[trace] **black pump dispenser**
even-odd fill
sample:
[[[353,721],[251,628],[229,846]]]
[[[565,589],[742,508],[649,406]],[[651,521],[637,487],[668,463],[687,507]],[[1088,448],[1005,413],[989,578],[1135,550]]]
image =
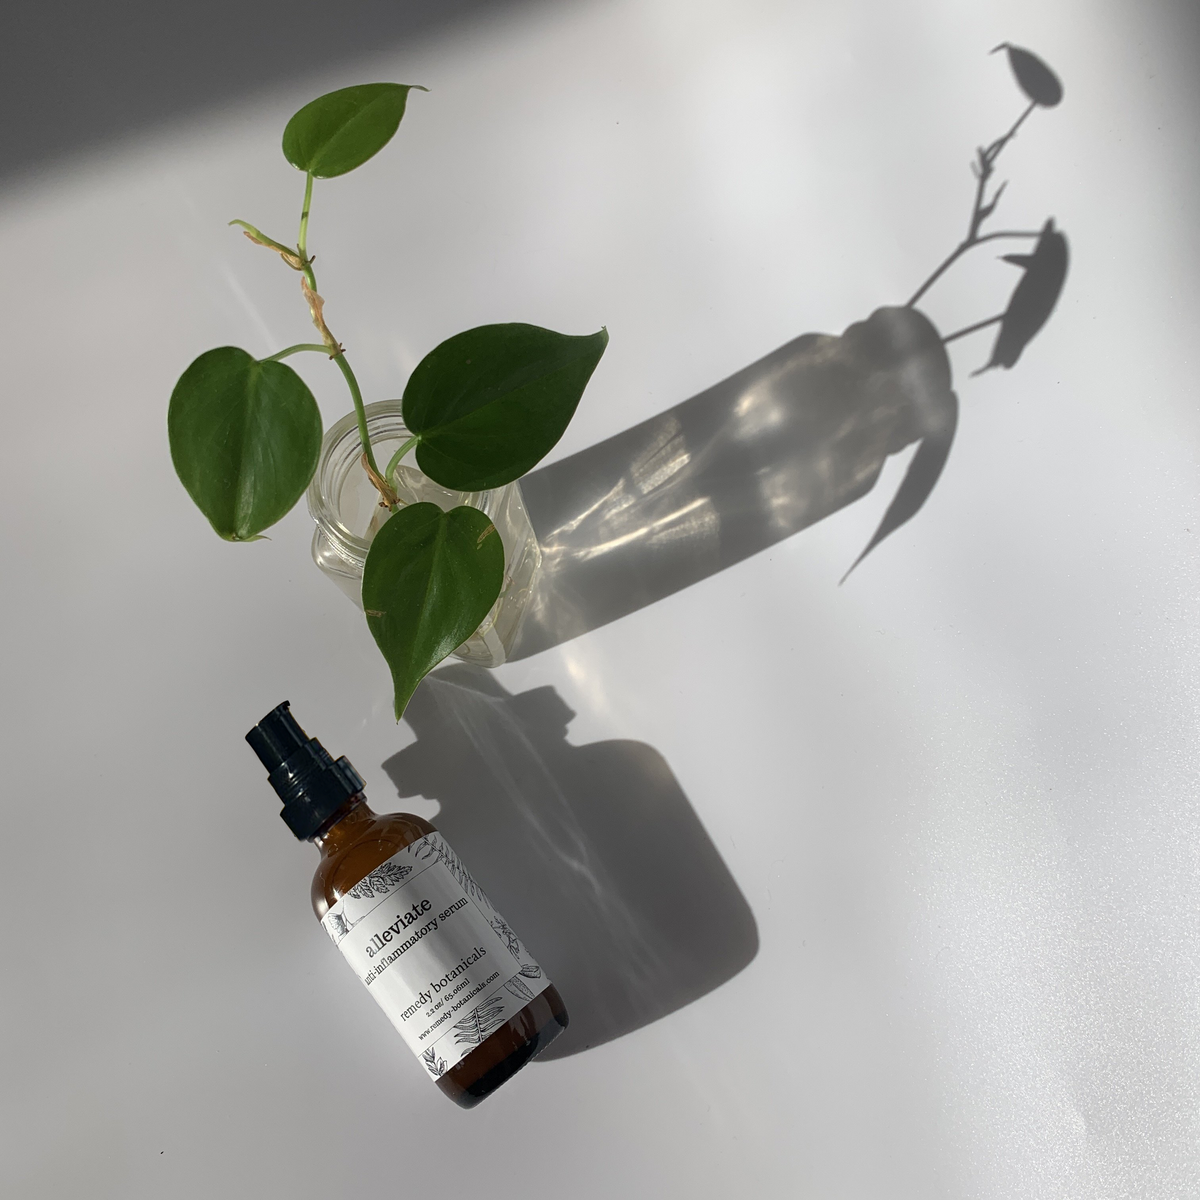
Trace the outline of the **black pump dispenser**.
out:
[[[246,734],[246,739],[269,773],[269,782],[284,802],[280,815],[298,840],[310,840],[347,799],[363,791],[365,783],[344,756],[335,761],[316,738],[309,739],[290,712],[290,702],[285,701],[270,712]]]

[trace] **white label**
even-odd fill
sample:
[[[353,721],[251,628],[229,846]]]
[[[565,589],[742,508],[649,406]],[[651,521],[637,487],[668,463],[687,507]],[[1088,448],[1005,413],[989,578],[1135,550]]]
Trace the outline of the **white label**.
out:
[[[406,847],[366,876],[329,909],[321,924],[407,1043],[436,1080],[549,986],[549,981],[438,832],[432,833]]]

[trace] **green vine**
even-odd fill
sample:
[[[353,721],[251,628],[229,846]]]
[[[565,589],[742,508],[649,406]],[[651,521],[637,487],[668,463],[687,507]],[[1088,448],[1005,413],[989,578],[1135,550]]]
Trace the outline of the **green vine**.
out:
[[[283,134],[283,156],[306,176],[297,243],[292,248],[242,219],[232,220],[252,242],[270,249],[301,276],[301,290],[321,343],[298,342],[259,360],[235,346],[209,350],[195,359],[176,383],[167,413],[172,460],[183,485],[219,535],[232,542],[252,541],[294,507],[314,475],[321,447],[322,423],[314,396],[284,359],[303,352],[322,352],[335,362],[349,390],[362,447],[362,467],[391,513],[372,541],[363,572],[363,604],[369,626],[392,672],[397,719],[422,677],[473,633],[497,602],[505,575],[504,549],[489,518],[465,504],[446,511],[431,503],[400,504],[392,481],[400,462],[411,450],[425,476],[447,490],[478,494],[514,481],[540,461],[560,439],[607,344],[607,332],[575,337],[525,324],[487,325],[458,334],[437,346],[420,362],[404,388],[401,411],[410,436],[380,472],[371,441],[362,391],[344,349],[327,324],[307,242],[315,181],[347,174],[377,154],[394,136],[403,118],[411,85],[379,83],[348,88],[319,97],[293,115]]]

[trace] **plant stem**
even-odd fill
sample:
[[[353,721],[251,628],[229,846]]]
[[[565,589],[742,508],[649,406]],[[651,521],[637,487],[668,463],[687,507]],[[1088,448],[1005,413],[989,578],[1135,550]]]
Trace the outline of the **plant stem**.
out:
[[[998,323],[1003,320],[1004,314],[1002,313],[958,330],[942,338],[943,346],[957,339],[968,335],[979,330]]]
[[[363,458],[373,482],[392,511],[397,511],[396,498],[384,476],[380,476],[370,440],[361,390],[340,344],[328,328],[323,316],[323,300],[318,293],[316,279],[307,250],[307,230],[311,204],[314,177],[310,171],[307,176],[296,253],[272,239],[244,221],[236,220],[229,223],[241,226],[254,241],[277,251],[286,262],[305,276],[303,288],[314,323],[326,341],[322,344],[303,343],[289,347],[262,361],[276,361],[302,351],[320,351],[335,360],[348,385],[353,403],[363,451]]]
[[[329,355],[329,348],[323,344],[314,344],[305,343],[294,345],[284,349],[260,361],[278,361],[293,354],[306,351],[319,352]]]
[[[298,260],[294,251],[264,234],[254,226],[249,223],[239,219],[233,219],[227,224],[241,227],[246,235],[257,244],[270,248],[280,253],[289,264],[297,268]]]
[[[977,185],[966,237],[931,274],[908,301],[905,307],[913,307],[937,280],[968,250],[985,241],[1000,237],[1038,236],[1024,233],[1001,233],[980,235],[979,231],[983,223],[993,212],[1005,185],[1001,184],[990,203],[985,203],[986,188],[999,155],[1037,105],[1031,101],[1008,131],[988,146],[977,150],[977,164],[971,164],[977,180]]]
[[[409,450],[417,444],[420,439],[420,435],[413,435],[402,444],[389,461],[384,476],[387,481],[392,482],[394,473]]]
[[[314,178],[311,172],[306,174],[306,183],[303,203],[299,226],[297,249],[299,253],[299,268],[302,272],[312,292],[317,293],[317,284],[307,251],[307,234],[311,203]]]
[[[310,348],[322,350],[334,359],[345,378],[353,403],[364,459],[374,482],[382,478],[379,472],[370,439],[361,389],[341,347],[325,324],[315,276],[307,250],[307,233],[311,204],[314,176],[310,171],[307,176],[297,244],[301,270],[310,291],[309,302],[316,322],[323,333],[328,335],[333,344]],[[383,498],[394,512],[398,506],[386,483],[380,489]]]
[[[307,260],[306,242],[307,238],[307,229],[311,204],[314,177],[310,171],[306,177],[306,183],[303,206],[299,226],[298,248],[302,260]]]
[[[377,465],[370,442],[362,396],[357,380],[344,354],[340,352],[334,359],[342,372],[352,396],[361,440],[365,456],[372,470],[379,474]]]

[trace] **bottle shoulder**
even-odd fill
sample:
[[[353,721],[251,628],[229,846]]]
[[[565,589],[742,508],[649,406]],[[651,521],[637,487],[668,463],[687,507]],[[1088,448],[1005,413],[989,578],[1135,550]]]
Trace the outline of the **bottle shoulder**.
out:
[[[311,892],[312,906],[318,919],[322,918],[332,905],[373,870],[412,843],[435,831],[435,827],[421,817],[407,813],[372,814],[352,840],[341,842],[334,848],[323,853],[313,877]]]

